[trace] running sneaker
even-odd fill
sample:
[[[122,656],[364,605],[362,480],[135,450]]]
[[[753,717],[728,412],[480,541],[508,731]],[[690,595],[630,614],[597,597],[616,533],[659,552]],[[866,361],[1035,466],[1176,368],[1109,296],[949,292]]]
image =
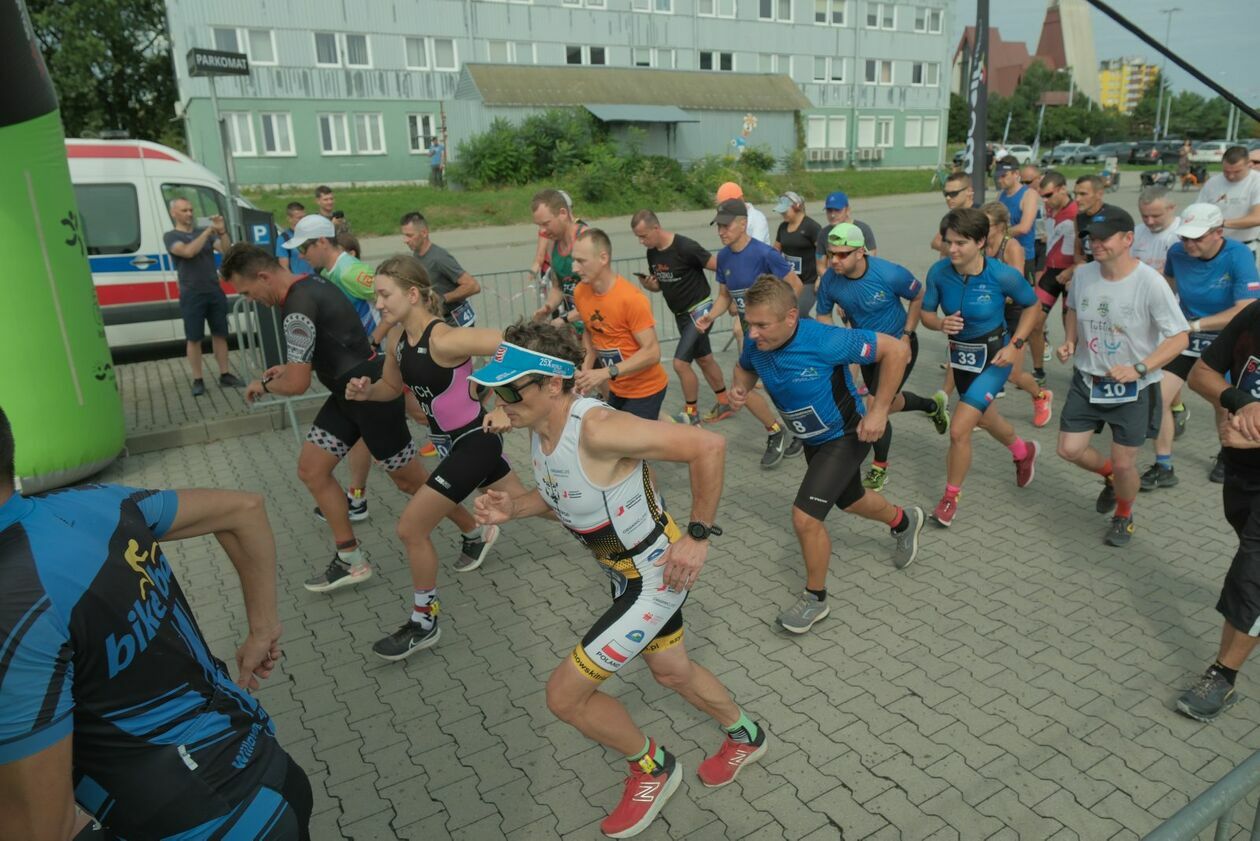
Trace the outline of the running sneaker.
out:
[[[1224,484],[1225,478],[1225,466],[1222,460],[1219,453],[1214,459],[1214,464],[1208,476],[1210,482],[1218,484]]]
[[[951,526],[957,511],[958,505],[958,496],[952,497],[947,495],[942,497],[933,511],[932,518],[938,525],[947,528]]]
[[[728,403],[722,402],[718,402],[702,417],[705,422],[711,423],[727,419],[733,416],[735,413]]]
[[[1015,460],[1017,486],[1021,488],[1027,487],[1033,480],[1035,476],[1035,463],[1040,450],[1040,444],[1035,441],[1026,441],[1027,449],[1025,459]]]
[[[328,592],[345,587],[359,584],[371,578],[373,571],[370,565],[366,563],[353,567],[343,563],[335,553],[326,570],[322,573],[307,580],[303,585],[307,590],[313,592]]]
[[[601,824],[600,828],[604,835],[613,838],[627,838],[637,835],[648,827],[680,785],[683,770],[672,754],[662,749],[664,756],[664,764],[658,764],[648,757],[630,764],[630,773],[626,781],[621,799],[617,806]]]
[[[468,572],[476,569],[481,565],[489,551],[500,535],[500,528],[496,525],[482,526],[482,533],[480,539],[462,538],[461,555],[454,565],[455,572]]]
[[[1199,721],[1208,722],[1213,720],[1240,700],[1235,689],[1215,666],[1210,667],[1199,678],[1194,685],[1185,691],[1176,702],[1177,709],[1182,713]]]
[[[1096,500],[1096,511],[1101,514],[1105,514],[1111,512],[1116,506],[1117,499],[1112,476],[1106,476],[1103,481],[1103,488]]]
[[[353,522],[359,522],[367,519],[369,515],[366,498],[362,496],[356,497],[348,493],[346,495],[349,514],[349,519]],[[322,521],[327,522],[326,517],[318,506],[313,509],[316,517]]]
[[[803,440],[797,437],[793,436],[784,453],[784,458],[790,458],[800,455],[803,451],[804,444]]]
[[[244,381],[232,372],[227,372],[220,375],[219,382],[219,386],[227,388],[242,388],[247,385]]]
[[[1117,547],[1127,546],[1131,539],[1135,528],[1132,516],[1127,517],[1113,516],[1109,529],[1105,537],[1105,543],[1110,546]]]
[[[1054,395],[1053,391],[1043,388],[1041,398],[1033,397],[1033,425],[1037,428],[1043,428],[1050,422],[1053,412],[1053,399]]]
[[[882,467],[872,466],[862,480],[862,486],[876,492],[882,492],[885,486],[887,479],[887,469]]]
[[[948,432],[950,425],[950,421],[948,395],[943,390],[939,390],[932,395],[932,399],[936,405],[935,409],[928,413],[938,434],[943,435]]]
[[[766,448],[759,465],[764,469],[768,469],[777,466],[784,457],[788,443],[786,433],[782,430],[768,434]]]
[[[439,454],[438,453],[436,448],[432,441],[426,441],[424,445],[419,450],[419,455],[426,458],[435,457]]]
[[[1184,434],[1189,414],[1188,408],[1183,403],[1179,408],[1174,406],[1171,410],[1174,427],[1174,439],[1178,439]]]
[[[705,786],[714,788],[723,786],[733,781],[742,768],[759,760],[767,750],[767,734],[764,726],[758,723],[758,738],[751,743],[735,741],[728,736],[715,754],[701,762],[697,769],[697,775]]]
[[[803,591],[795,604],[790,608],[779,615],[778,621],[783,628],[790,632],[797,634],[804,634],[816,623],[829,615],[830,609],[828,604],[807,591]]]
[[[1150,491],[1160,488],[1170,488],[1176,486],[1179,482],[1173,467],[1165,467],[1155,462],[1140,476],[1140,491]]]
[[[1046,347],[1042,355],[1042,363],[1050,362],[1053,356],[1053,352],[1050,350],[1048,332],[1046,335]]]
[[[192,397],[198,397],[203,396],[206,392],[205,384],[203,379],[199,378],[193,380],[191,389]]]
[[[668,419],[672,422],[676,423],[694,425],[701,425],[701,420],[697,412],[692,412],[683,411],[668,415]]]
[[[408,620],[394,632],[373,644],[372,651],[384,660],[395,661],[404,659],[416,652],[434,645],[440,639],[440,630],[436,617],[431,627],[426,630],[421,623]]]
[[[902,510],[907,521],[907,527],[901,532],[892,535],[896,541],[896,549],[894,555],[894,564],[897,569],[903,569],[910,565],[917,557],[920,537],[925,521],[925,516],[922,508],[916,506]]]

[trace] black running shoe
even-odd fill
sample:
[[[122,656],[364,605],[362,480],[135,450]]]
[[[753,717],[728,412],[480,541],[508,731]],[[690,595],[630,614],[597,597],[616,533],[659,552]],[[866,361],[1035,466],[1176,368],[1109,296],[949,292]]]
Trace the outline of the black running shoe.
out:
[[[427,631],[421,624],[409,620],[391,634],[373,644],[373,652],[384,659],[392,661],[402,660],[416,652],[434,645],[440,639],[440,631],[436,618],[433,624]]]

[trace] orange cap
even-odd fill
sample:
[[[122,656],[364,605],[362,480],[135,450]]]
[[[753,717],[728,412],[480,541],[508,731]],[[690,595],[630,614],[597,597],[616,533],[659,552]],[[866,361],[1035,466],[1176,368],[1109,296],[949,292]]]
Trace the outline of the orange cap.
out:
[[[740,185],[734,182],[725,182],[718,188],[716,197],[719,204],[730,199],[742,199],[744,194]]]

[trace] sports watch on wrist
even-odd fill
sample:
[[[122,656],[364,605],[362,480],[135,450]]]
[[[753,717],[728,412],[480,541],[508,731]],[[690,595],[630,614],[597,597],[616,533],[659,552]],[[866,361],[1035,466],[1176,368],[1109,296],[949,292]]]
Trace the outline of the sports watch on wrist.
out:
[[[1016,349],[1021,350],[1025,347],[1026,341],[1022,338],[1017,337],[1013,339],[1012,343]]]
[[[620,372],[616,364],[608,364],[606,367],[610,380],[615,380],[618,376]]]
[[[1134,365],[1135,370],[1140,377],[1146,376],[1149,370],[1147,366],[1143,362],[1139,362]]]
[[[710,535],[721,536],[723,533],[722,529],[715,524],[707,525],[698,521],[692,521],[688,523],[687,532],[689,536],[698,541],[708,539]]]

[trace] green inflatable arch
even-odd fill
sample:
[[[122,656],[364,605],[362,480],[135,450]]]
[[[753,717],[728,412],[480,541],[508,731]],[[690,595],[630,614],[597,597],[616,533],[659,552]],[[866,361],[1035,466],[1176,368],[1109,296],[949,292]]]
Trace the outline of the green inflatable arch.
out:
[[[5,79],[0,88],[0,233],[6,266],[0,289],[0,401],[13,426],[17,443],[16,470],[21,492],[29,494],[75,482],[101,470],[118,456],[125,442],[121,401],[88,263],[86,245],[69,174],[63,132],[55,92],[43,62],[23,0],[0,0],[0,55],[5,55]]]

